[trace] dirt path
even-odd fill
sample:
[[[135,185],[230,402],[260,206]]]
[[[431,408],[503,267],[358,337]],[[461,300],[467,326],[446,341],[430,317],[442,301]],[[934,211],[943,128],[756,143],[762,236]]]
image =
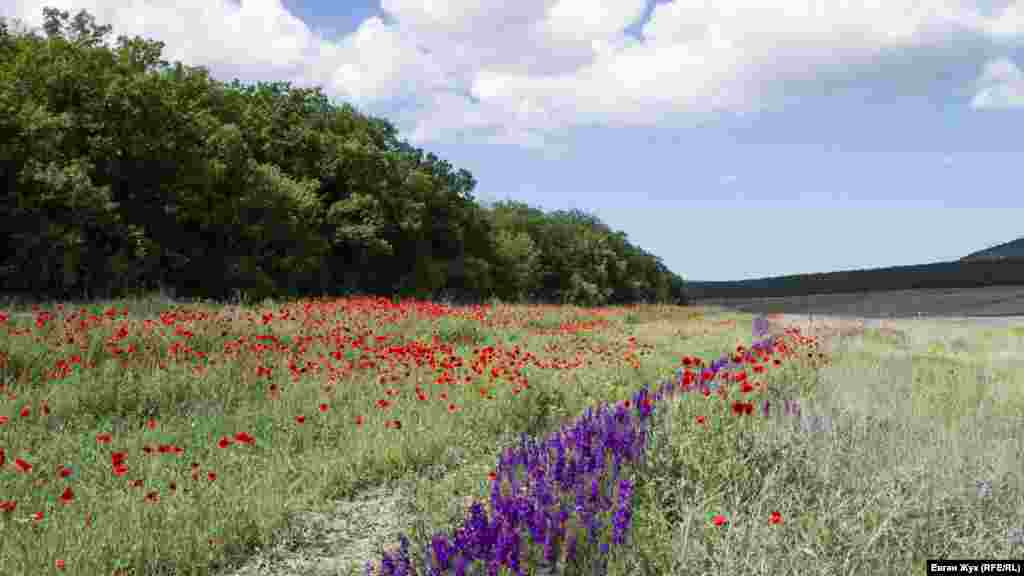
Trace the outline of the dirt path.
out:
[[[770,333],[774,335],[782,335],[787,328],[799,328],[803,336],[817,336],[827,350],[835,345],[835,340],[861,333],[866,329],[878,329],[905,332],[924,323],[943,324],[966,324],[979,327],[1003,327],[1024,326],[1024,316],[997,316],[975,317],[968,316],[946,317],[865,318],[861,317],[808,314],[779,314],[768,316]]]

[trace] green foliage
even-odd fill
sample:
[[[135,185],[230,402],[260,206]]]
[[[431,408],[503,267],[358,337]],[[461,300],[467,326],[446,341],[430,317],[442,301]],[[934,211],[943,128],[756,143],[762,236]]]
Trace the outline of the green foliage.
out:
[[[524,232],[515,232],[503,229],[498,231],[496,237],[497,256],[501,264],[501,270],[504,275],[501,296],[510,300],[523,300],[526,294],[533,291],[539,283],[540,252],[528,234]]]
[[[32,292],[56,299],[75,295],[119,297],[167,286],[184,298],[226,299],[241,291],[252,297],[326,295],[354,292],[435,298],[444,293],[464,301],[530,301],[595,306],[641,300],[684,301],[683,280],[593,216],[577,210],[547,213],[511,200],[483,207],[472,198],[476,182],[471,173],[397,139],[397,129],[386,120],[363,115],[348,104],[332,105],[319,88],[292,88],[288,82],[224,83],[211,79],[205,69],[161,60],[162,42],[120,36],[113,48],[103,42],[111,30],[82,10],[69,22],[69,13],[44,7],[43,32],[15,30],[0,18],[0,151],[10,161],[0,167],[7,191],[0,199],[0,241],[11,247],[0,261],[0,279],[8,290]]]
[[[520,397],[509,403],[508,409],[510,421],[515,423],[510,429],[524,431],[530,437],[543,438],[562,422],[569,414],[566,397],[564,393],[556,387],[548,386],[535,386],[521,392]]]
[[[436,334],[440,341],[454,345],[475,346],[483,345],[488,342],[489,336],[487,332],[481,327],[478,321],[470,319],[460,319],[442,318],[436,325]]]

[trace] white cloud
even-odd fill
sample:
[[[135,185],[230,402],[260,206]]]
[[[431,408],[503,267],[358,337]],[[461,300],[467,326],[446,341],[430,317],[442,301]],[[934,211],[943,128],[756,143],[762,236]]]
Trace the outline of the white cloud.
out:
[[[398,29],[385,25],[381,19],[375,17],[364,21],[355,32],[344,39],[323,66],[334,70],[330,77],[330,85],[324,87],[349,94],[359,103],[363,103],[415,95],[428,95],[445,86],[444,77],[445,72],[438,59],[422,53],[417,49],[413,38],[403,36]]]
[[[602,42],[621,36],[623,30],[642,16],[645,6],[644,0],[559,0],[547,13],[543,24],[556,38],[566,38],[582,43]]]
[[[551,146],[565,129],[581,125],[678,127],[723,111],[740,114],[783,104],[791,97],[820,95],[822,78],[855,83],[865,71],[873,81],[897,84],[911,77],[935,77],[928,68],[908,75],[905,63],[886,65],[885,56],[905,50],[949,52],[965,30],[1003,45],[1020,41],[1024,33],[1024,0],[1012,1],[985,15],[975,0],[795,0],[755,3],[744,0],[680,0],[656,5],[642,28],[643,41],[627,36],[623,30],[643,17],[644,0],[382,0],[381,7],[395,22],[370,17],[351,35],[331,42],[286,11],[278,0],[178,0],[169,4],[152,0],[16,0],[0,8],[0,15],[18,17],[33,26],[41,26],[43,4],[74,12],[85,8],[102,24],[113,24],[113,35],[138,35],[165,42],[164,60],[207,66],[219,80],[291,80],[296,86],[322,85],[326,94],[347,100],[362,109],[402,102],[407,106],[390,116],[413,141],[452,140],[455,134],[531,146]],[[1020,72],[1011,61],[997,59],[985,68],[972,107],[1023,106]]]
[[[42,2],[18,2],[15,15],[35,27],[43,24],[43,6],[50,6],[68,12],[71,20],[82,8],[95,17],[97,25],[112,25],[112,31],[107,40],[111,46],[119,35],[138,36],[165,41],[164,60],[180,59],[190,65],[211,65],[224,62],[238,68],[277,69],[299,65],[302,60],[302,51],[313,40],[305,23],[286,12],[278,0],[247,0],[239,5],[229,2],[211,2],[185,1],[170,3],[46,0]]]
[[[1010,60],[1004,58],[987,62],[980,78],[975,83],[980,87],[971,102],[972,108],[1001,108],[1024,107],[1024,75],[1018,67]]]
[[[1020,0],[1014,0],[1005,6],[1001,12],[990,20],[982,24],[983,28],[990,34],[998,38],[1003,38],[1014,39],[1019,42],[1024,32],[1024,3]]]

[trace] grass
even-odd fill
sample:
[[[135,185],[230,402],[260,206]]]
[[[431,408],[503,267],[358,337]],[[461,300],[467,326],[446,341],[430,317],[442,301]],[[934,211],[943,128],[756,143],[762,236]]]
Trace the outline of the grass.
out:
[[[608,309],[501,305],[465,309],[375,300],[311,301],[228,308],[206,302],[182,306],[152,297],[87,306],[93,321],[49,305],[50,322],[12,314],[0,330],[0,399],[0,529],[0,574],[255,574],[252,559],[283,555],[304,574],[354,574],[408,534],[415,550],[462,523],[470,502],[485,500],[498,454],[518,444],[519,434],[545,438],[599,403],[613,404],[679,372],[683,356],[710,361],[751,343],[751,316],[722,310],[648,306]],[[633,482],[632,517],[626,544],[599,551],[610,529],[581,549],[584,564],[600,557],[608,574],[923,574],[926,558],[1019,558],[1024,556],[1023,401],[1020,332],[922,324],[910,331],[866,330],[831,343],[825,356],[812,340],[788,332],[768,358],[747,356],[743,370],[722,371],[707,396],[696,390],[665,397],[654,407],[646,456],[624,473]],[[757,405],[753,415],[736,415],[736,401]]]

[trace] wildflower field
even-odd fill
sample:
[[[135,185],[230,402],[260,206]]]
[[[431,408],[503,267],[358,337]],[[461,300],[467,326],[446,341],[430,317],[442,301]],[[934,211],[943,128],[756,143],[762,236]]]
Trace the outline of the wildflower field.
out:
[[[0,313],[0,574],[165,575],[490,574],[924,574],[925,558],[1024,558],[1024,352],[1024,331],[929,324],[908,330],[862,329],[821,342],[758,317],[719,309],[644,305],[595,309],[497,304],[471,307],[365,298],[227,306],[199,303],[180,307],[152,298],[70,308],[58,305]],[[312,514],[321,522],[304,528],[299,519]]]

